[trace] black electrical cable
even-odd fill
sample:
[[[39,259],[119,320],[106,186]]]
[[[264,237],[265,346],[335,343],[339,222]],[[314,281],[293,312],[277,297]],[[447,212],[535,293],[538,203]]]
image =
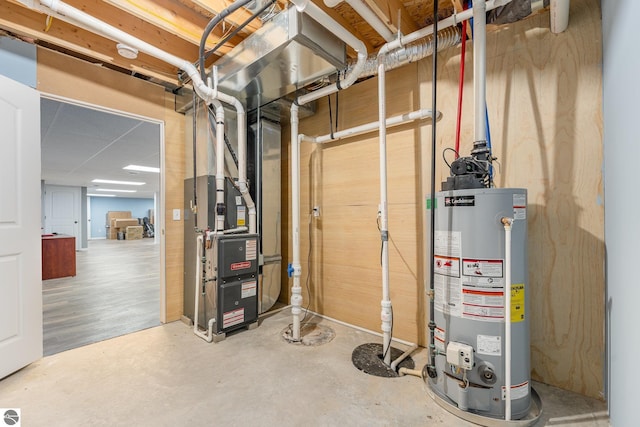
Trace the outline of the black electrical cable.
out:
[[[277,0],[270,0],[269,2],[265,3],[265,5],[257,11],[250,17],[242,23],[235,29],[230,33],[222,39],[210,50],[205,53],[205,61],[228,41],[235,36],[244,28],[251,22],[259,16],[268,8],[272,6]]]
[[[445,155],[447,151],[452,151],[456,154],[456,158],[460,157],[458,153],[454,148],[448,147],[444,149],[442,155],[444,161],[448,168],[450,169],[451,167],[450,163],[448,162]]]
[[[204,30],[200,41],[199,50],[199,63],[200,73],[203,80],[206,80],[205,65],[205,51],[206,41],[215,26],[232,13],[254,0],[238,0],[222,11],[210,20]]]
[[[432,118],[432,139],[431,162],[430,227],[430,246],[429,250],[430,276],[429,304],[430,314],[429,325],[428,325],[430,337],[429,366],[430,376],[435,374],[435,360],[434,331],[435,327],[434,316],[435,307],[434,300],[435,299],[434,290],[435,273],[434,272],[435,232],[435,192],[436,170],[436,121],[435,117],[437,110],[437,75],[438,27],[438,1],[434,1],[433,12],[433,32],[434,48],[432,56]]]
[[[329,112],[329,116],[330,132],[330,137],[333,141],[334,137],[333,126],[332,111],[331,100],[330,95],[327,95]]]

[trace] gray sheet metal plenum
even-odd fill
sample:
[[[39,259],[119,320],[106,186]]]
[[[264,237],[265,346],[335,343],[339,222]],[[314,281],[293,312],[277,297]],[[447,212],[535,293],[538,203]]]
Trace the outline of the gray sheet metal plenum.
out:
[[[308,16],[297,11],[295,7],[291,7],[274,17],[215,63],[218,68],[220,90],[241,100],[248,110],[262,106],[324,77],[346,67],[346,44]]]

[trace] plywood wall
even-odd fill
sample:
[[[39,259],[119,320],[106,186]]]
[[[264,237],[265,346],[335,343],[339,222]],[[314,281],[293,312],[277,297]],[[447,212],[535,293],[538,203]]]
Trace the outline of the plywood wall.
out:
[[[604,265],[602,176],[601,57],[600,8],[598,0],[573,2],[569,30],[557,36],[548,32],[548,12],[499,29],[488,36],[487,71],[487,96],[494,152],[500,163],[495,183],[500,187],[525,187],[530,191],[528,205],[532,374],[533,379],[598,398],[603,388]],[[301,221],[302,287],[308,283],[311,299],[304,290],[305,305],[326,315],[374,330],[380,330],[381,271],[380,264],[380,238],[376,222],[379,201],[378,146],[377,134],[373,133],[322,146],[303,144],[301,152]],[[429,192],[431,128],[424,124],[410,124],[389,130],[388,143],[391,295],[394,308],[394,336],[426,345],[424,281],[429,272],[425,268],[425,197]],[[431,106],[431,57],[388,73],[388,116]],[[440,157],[443,149],[454,145],[456,107],[460,51],[458,47],[439,55],[438,108],[445,116],[437,126],[438,183],[448,174]],[[340,94],[339,127],[344,128],[377,120],[376,78],[358,84]],[[465,89],[461,152],[469,154],[473,137],[471,59],[473,50],[469,43]],[[328,103],[323,99],[316,115],[301,122],[301,132],[313,135],[329,133]],[[283,225],[290,246],[285,258],[291,261],[290,204]],[[313,206],[321,206],[321,217],[314,218],[309,215]],[[288,150],[288,130],[284,130],[284,148]],[[286,195],[290,190],[290,177],[285,178]],[[284,158],[283,167],[288,169],[289,158]]]
[[[182,178],[184,174],[184,117],[174,111],[173,97],[165,94],[163,87],[42,48],[37,49],[37,89],[43,93],[49,94],[163,121],[165,135],[165,218],[172,218],[171,209],[183,207]],[[160,317],[164,321],[178,320],[182,312],[183,270],[182,266],[183,238],[182,222],[166,221],[165,237],[166,243],[165,260],[166,293],[162,297],[166,308]]]

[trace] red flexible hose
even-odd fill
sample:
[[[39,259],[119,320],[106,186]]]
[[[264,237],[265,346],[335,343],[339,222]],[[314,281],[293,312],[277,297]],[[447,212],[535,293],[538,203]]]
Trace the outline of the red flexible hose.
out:
[[[465,63],[466,44],[467,32],[467,21],[465,20],[462,24],[462,39],[461,52],[460,73],[459,82],[458,105],[457,113],[456,130],[455,153],[456,160],[459,156],[460,138],[460,132],[462,111],[463,89],[464,85]]]

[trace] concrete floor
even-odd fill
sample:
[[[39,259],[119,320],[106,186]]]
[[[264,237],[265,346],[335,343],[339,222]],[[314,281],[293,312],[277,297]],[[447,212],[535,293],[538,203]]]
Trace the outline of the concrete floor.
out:
[[[281,333],[290,321],[289,309],[264,319],[257,329],[235,333],[219,344],[209,344],[194,336],[185,324],[176,322],[49,356],[0,381],[0,408],[21,408],[23,426],[250,426],[468,426],[472,424],[460,420],[439,407],[427,396],[421,379],[411,376],[387,379],[366,375],[354,368],[350,360],[353,349],[362,343],[379,341],[378,337],[321,319],[312,319],[332,328],[337,336],[329,343],[314,348],[284,343]],[[540,384],[534,383],[543,401],[543,416],[537,426],[609,426],[605,403]],[[424,365],[426,355],[424,350],[413,354],[418,368]]]

